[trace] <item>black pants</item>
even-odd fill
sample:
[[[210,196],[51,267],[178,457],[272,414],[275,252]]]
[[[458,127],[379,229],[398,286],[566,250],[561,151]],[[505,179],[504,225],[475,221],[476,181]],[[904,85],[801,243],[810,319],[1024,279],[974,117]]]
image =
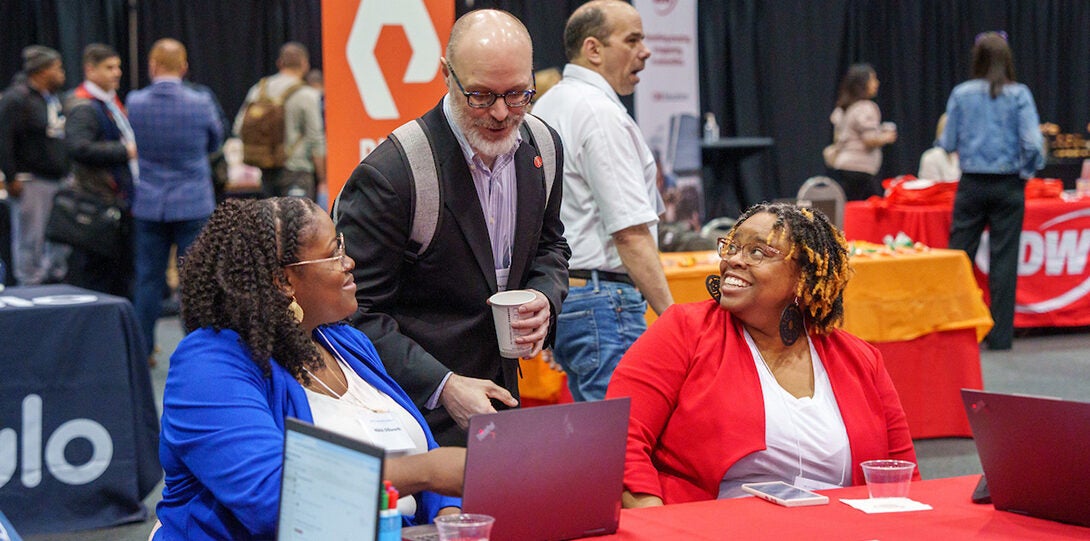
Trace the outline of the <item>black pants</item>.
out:
[[[881,187],[881,182],[876,175],[863,172],[843,170],[835,170],[832,172],[835,179],[841,184],[846,196],[846,200],[851,201],[865,200],[873,195],[881,195],[885,192]]]
[[[989,279],[990,309],[994,325],[987,339],[990,349],[1009,349],[1012,343],[1018,261],[1024,213],[1024,181],[1015,174],[983,174],[963,173],[956,194],[949,248],[965,250],[972,261],[975,256],[985,227],[989,227]]]

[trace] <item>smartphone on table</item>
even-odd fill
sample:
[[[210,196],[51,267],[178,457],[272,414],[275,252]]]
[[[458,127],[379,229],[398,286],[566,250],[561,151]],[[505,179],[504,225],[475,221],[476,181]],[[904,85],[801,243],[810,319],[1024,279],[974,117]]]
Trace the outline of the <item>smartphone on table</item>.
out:
[[[781,481],[775,482],[747,483],[741,485],[742,490],[765,500],[787,507],[822,505],[829,503],[829,497],[800,488]]]

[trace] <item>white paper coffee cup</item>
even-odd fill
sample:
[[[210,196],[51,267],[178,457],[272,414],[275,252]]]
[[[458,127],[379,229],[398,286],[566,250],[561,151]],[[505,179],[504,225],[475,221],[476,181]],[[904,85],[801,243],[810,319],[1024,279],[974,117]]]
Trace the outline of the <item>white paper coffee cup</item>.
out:
[[[533,344],[516,344],[515,339],[519,336],[518,332],[511,327],[511,323],[520,319],[518,309],[522,305],[533,300],[536,296],[532,291],[524,290],[510,290],[494,294],[488,299],[491,306],[495,324],[500,353],[502,357],[515,359],[529,355],[533,348]]]

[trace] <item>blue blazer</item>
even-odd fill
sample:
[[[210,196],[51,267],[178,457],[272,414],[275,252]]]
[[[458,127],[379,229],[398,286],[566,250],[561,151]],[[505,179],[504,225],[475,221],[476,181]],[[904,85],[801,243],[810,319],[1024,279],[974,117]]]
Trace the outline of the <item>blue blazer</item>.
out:
[[[164,393],[160,455],[165,474],[165,488],[156,512],[163,526],[156,532],[155,539],[272,539],[275,534],[283,459],[284,418],[290,416],[313,422],[304,388],[277,362],[271,359],[271,376],[264,376],[235,331],[204,328],[185,336],[173,354]],[[386,372],[367,336],[346,324],[323,327],[324,334],[347,362],[363,379],[391,397],[414,416],[425,432],[429,450],[438,446],[419,411]],[[416,517],[402,517],[405,525],[429,522],[442,507],[461,507],[461,500],[426,492],[419,493]]]
[[[179,80],[158,80],[148,87],[130,93],[126,103],[129,118],[139,150],[140,183],[136,185],[132,213],[138,219],[161,222],[185,221],[208,218],[214,209],[215,200],[208,155],[220,148],[223,138],[223,128],[211,96],[186,86]]]

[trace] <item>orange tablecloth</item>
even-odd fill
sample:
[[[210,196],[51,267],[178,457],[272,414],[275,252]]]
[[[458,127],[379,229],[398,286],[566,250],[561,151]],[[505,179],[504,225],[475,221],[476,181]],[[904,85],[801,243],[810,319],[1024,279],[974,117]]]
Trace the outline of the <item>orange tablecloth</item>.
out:
[[[1090,198],[1080,200],[1042,199],[1027,199],[1021,239],[1014,325],[1020,328],[1082,326],[1090,325],[1090,208]],[[952,206],[880,206],[868,201],[847,203],[845,210],[845,233],[848,239],[880,243],[883,237],[902,231],[913,239],[933,247],[947,247],[952,218]],[[977,276],[982,288],[986,290],[986,273],[977,268]]]
[[[980,505],[971,503],[970,495],[980,476],[959,477],[915,482],[910,489],[910,498],[932,506],[933,510],[901,513],[866,514],[838,501],[842,498],[859,499],[868,497],[865,486],[820,491],[831,499],[828,505],[788,508],[754,498],[743,498],[671,505],[662,507],[622,510],[618,532],[612,535],[586,539],[606,541],[673,540],[773,539],[778,540],[813,539],[880,539],[884,541],[929,539],[1010,539],[1027,540],[1090,539],[1090,529],[997,510],[990,504]]]
[[[881,342],[910,340],[934,332],[970,328],[975,329],[978,339],[982,339],[992,326],[990,315],[981,298],[981,293],[974,280],[970,264],[963,252],[951,250],[932,250],[927,252],[889,256],[854,256],[851,261],[853,273],[844,294],[845,316],[844,329],[870,342]],[[708,274],[719,274],[719,258],[712,252],[662,253],[664,269],[676,303],[695,302],[709,298],[704,282]],[[648,321],[653,322],[656,316],[649,310]]]

